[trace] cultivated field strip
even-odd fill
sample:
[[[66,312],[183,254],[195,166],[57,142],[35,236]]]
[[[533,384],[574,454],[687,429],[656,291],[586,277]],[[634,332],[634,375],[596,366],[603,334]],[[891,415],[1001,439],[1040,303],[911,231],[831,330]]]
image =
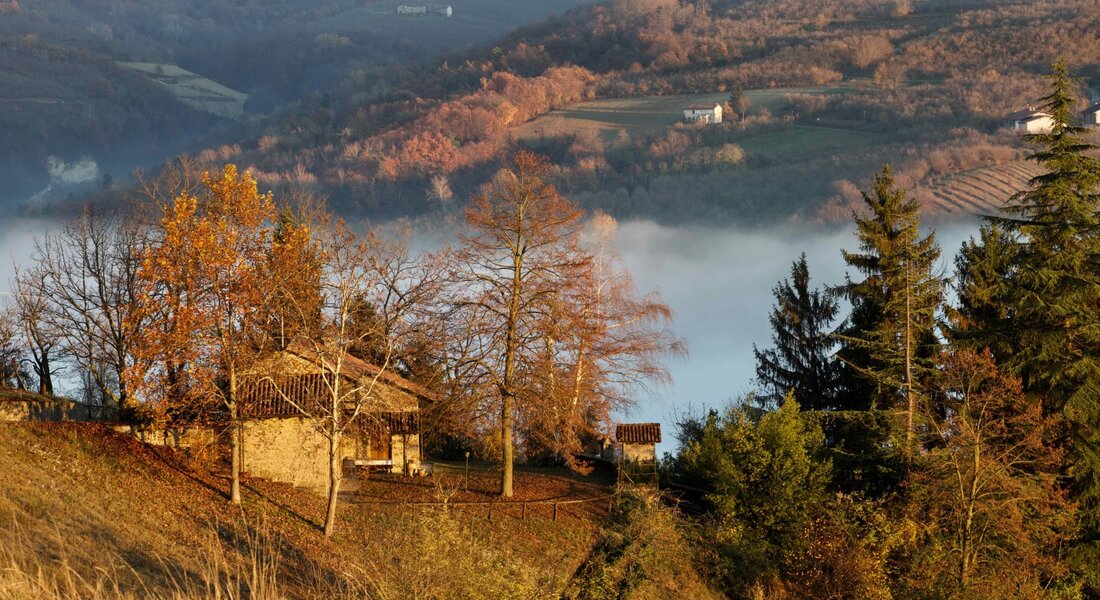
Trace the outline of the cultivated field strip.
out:
[[[996,165],[991,165],[935,177],[920,186],[916,192],[928,212],[963,214],[986,214],[996,212],[1007,203],[1013,194],[1026,188],[1030,179],[1042,172],[1041,168],[1029,161],[1020,160]]]

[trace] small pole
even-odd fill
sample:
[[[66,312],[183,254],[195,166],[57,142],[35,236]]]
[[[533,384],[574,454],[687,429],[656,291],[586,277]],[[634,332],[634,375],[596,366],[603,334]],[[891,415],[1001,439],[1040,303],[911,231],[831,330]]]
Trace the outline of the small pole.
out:
[[[488,511],[487,520],[492,521],[492,515],[493,503],[489,501],[489,506]]]
[[[553,514],[552,519],[553,521],[557,521],[558,515],[558,503],[554,501],[553,506]]]
[[[468,492],[469,472],[469,464],[470,452],[466,450],[465,455],[465,477],[464,490]]]

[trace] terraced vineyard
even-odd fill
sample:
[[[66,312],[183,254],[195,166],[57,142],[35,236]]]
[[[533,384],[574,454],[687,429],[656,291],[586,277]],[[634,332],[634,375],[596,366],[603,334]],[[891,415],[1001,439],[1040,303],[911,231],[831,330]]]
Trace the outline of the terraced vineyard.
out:
[[[991,165],[935,177],[918,187],[916,193],[927,212],[943,214],[991,214],[997,212],[1014,193],[1026,188],[1029,179],[1041,173],[1041,167],[1029,161],[1019,160],[996,165]]]

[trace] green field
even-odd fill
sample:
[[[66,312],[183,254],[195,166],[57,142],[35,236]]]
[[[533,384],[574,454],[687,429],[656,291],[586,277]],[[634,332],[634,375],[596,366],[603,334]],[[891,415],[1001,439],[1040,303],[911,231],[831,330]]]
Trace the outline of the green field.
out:
[[[194,108],[229,118],[241,118],[248,95],[232,89],[202,76],[170,64],[130,62],[132,63],[118,63],[120,66],[142,72],[165,87],[182,102]]]
[[[525,140],[572,135],[588,130],[600,131],[609,139],[614,139],[622,130],[632,135],[651,133],[681,122],[683,106],[695,103],[725,103],[729,96],[728,92],[700,94],[603,99],[576,104],[567,108],[553,111],[516,129],[516,138]],[[755,114],[765,107],[774,114],[782,110],[785,104],[785,96],[792,93],[819,94],[843,93],[847,88],[831,87],[804,87],[751,90],[745,92],[752,104],[748,114]]]

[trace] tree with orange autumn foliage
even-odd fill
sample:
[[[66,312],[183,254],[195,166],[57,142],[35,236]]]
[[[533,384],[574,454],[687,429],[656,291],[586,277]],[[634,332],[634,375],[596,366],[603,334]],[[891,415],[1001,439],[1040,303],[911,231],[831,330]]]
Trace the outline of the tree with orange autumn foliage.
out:
[[[453,320],[466,330],[457,336],[474,341],[464,345],[470,353],[462,361],[476,367],[469,372],[468,390],[483,390],[495,405],[502,463],[501,496],[510,497],[513,493],[514,432],[517,407],[535,402],[540,359],[546,322],[554,320],[549,310],[553,298],[590,264],[590,256],[580,248],[578,236],[582,212],[543,180],[550,166],[545,158],[523,150],[515,156],[510,166],[498,173],[484,193],[474,198],[465,215],[471,233],[460,235],[461,247],[457,250],[454,278],[458,315]]]
[[[596,213],[581,232],[581,241],[591,260],[555,294],[548,296],[546,315],[550,317],[545,325],[540,401],[526,405],[521,412],[526,445],[530,451],[538,447],[571,466],[577,467],[574,456],[582,451],[585,439],[595,439],[609,422],[613,411],[631,407],[634,393],[652,384],[669,382],[669,373],[660,359],[687,353],[684,342],[671,331],[672,311],[655,291],[640,297],[632,279],[614,248],[617,223],[609,214]]]
[[[129,373],[133,388],[162,415],[202,418],[223,410],[229,426],[231,445],[231,503],[240,504],[240,440],[241,426],[238,390],[241,374],[270,340],[258,319],[271,296],[272,282],[266,272],[276,212],[272,194],[259,194],[255,179],[229,164],[220,175],[202,174],[203,188],[197,195],[185,191],[168,204],[142,261],[138,276],[140,288],[134,320],[147,324],[135,331],[137,364]]]
[[[1024,395],[1020,380],[997,369],[991,353],[960,350],[943,354],[939,363],[939,385],[922,410],[925,451],[919,456],[910,482],[912,513],[921,530],[920,548],[914,551],[909,588],[943,592],[947,597],[980,598],[1041,597],[1048,583],[1066,576],[1063,553],[1074,529],[1074,508],[1059,481],[1063,450],[1054,444],[1061,426],[1059,418],[1044,415],[1041,405]]]
[[[466,211],[469,233],[461,236],[462,245],[455,254],[455,308],[447,320],[458,330],[453,371],[469,395],[490,400],[478,412],[501,433],[490,445],[498,444],[503,465],[501,495],[512,496],[512,469],[517,438],[529,455],[545,451],[571,464],[585,436],[597,434],[608,423],[612,410],[630,405],[629,391],[650,380],[667,380],[667,373],[658,360],[663,354],[683,352],[683,344],[666,329],[672,313],[655,294],[640,298],[610,248],[615,222],[604,214],[596,218],[593,251],[584,248],[582,212],[543,180],[550,167],[545,158],[522,150]]]

